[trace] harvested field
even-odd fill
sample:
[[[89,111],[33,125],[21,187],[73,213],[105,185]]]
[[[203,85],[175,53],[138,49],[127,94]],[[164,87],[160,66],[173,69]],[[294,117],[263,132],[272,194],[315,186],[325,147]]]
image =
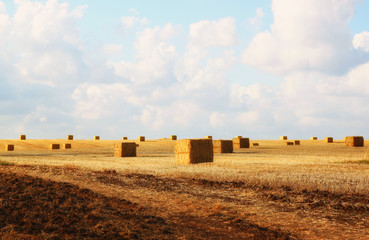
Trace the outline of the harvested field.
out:
[[[256,140],[261,145],[256,148],[235,149],[234,153],[214,155],[214,162],[194,165],[177,165],[173,148],[176,142],[168,139],[140,142],[136,158],[114,158],[114,144],[122,140],[73,140],[73,149],[53,151],[48,148],[52,142],[63,144],[63,140],[0,140],[0,149],[7,144],[15,144],[15,152],[0,151],[0,178],[5,180],[0,182],[0,239],[70,239],[87,238],[98,239],[103,231],[112,239],[136,238],[141,239],[365,239],[369,234],[369,163],[365,158],[367,147],[355,148],[347,147],[342,139],[328,145],[322,140],[311,141],[302,139],[300,147],[285,147],[279,141]],[[56,225],[63,226],[56,229]]]

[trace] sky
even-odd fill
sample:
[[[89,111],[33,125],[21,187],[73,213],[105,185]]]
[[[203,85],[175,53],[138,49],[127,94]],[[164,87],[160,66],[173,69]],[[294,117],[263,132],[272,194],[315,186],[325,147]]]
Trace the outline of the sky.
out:
[[[369,136],[369,0],[356,1],[352,0],[225,0],[209,1],[134,0],[116,1],[80,0],[0,0],[0,139],[14,139],[25,133],[28,139],[45,139],[64,138],[71,133],[78,139],[91,139],[97,134],[102,139],[120,139],[124,136],[133,139],[141,135],[149,139],[161,138],[176,135],[180,138],[200,138],[211,134],[215,138],[229,139],[239,135],[253,139],[278,139],[282,134],[294,139],[323,138],[329,136],[338,139],[351,135]]]

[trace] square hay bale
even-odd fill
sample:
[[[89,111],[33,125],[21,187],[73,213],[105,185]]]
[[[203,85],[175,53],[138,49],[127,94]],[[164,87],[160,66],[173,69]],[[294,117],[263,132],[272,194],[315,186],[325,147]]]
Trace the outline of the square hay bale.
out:
[[[282,136],[281,135],[280,140],[287,140],[287,136]]]
[[[94,140],[100,140],[100,136],[94,136]]]
[[[14,151],[14,145],[10,144],[6,144],[5,147],[5,151]]]
[[[72,148],[70,143],[65,143],[64,145],[63,143],[63,148],[66,149],[71,149]]]
[[[140,142],[144,142],[145,140],[145,136],[140,136],[136,139]]]
[[[122,140],[128,140],[128,138],[126,137],[122,137]]]
[[[53,150],[60,149],[60,144],[51,144],[51,149]]]
[[[212,140],[208,139],[181,139],[176,142],[175,151],[177,162],[179,164],[192,164],[209,162],[213,162],[213,144]]]
[[[316,137],[311,137],[310,140],[318,140],[318,138]]]
[[[175,135],[171,135],[170,138],[170,140],[177,140],[177,136]]]
[[[324,142],[327,143],[333,143],[333,137],[325,137]]]
[[[295,140],[293,141],[294,145],[300,145],[300,140]]]
[[[233,149],[248,148],[250,147],[250,143],[249,138],[235,138],[231,141],[233,141]]]
[[[118,143],[114,144],[114,157],[136,157],[136,148],[137,146],[135,142],[120,142],[122,143]]]
[[[20,135],[19,138],[21,140],[26,140],[26,135]]]
[[[213,140],[213,152],[216,153],[233,153],[233,141],[231,140]]]
[[[259,146],[259,143],[252,143],[252,146]]]
[[[67,140],[73,140],[73,135],[67,135]]]
[[[290,145],[294,145],[294,142],[290,141],[285,142],[285,145],[290,146]]]
[[[237,136],[234,138],[242,138],[242,136]]]
[[[345,142],[346,146],[357,147],[363,147],[364,145],[364,138],[361,136],[347,136]]]
[[[209,139],[212,140],[212,136],[205,136],[205,139]]]

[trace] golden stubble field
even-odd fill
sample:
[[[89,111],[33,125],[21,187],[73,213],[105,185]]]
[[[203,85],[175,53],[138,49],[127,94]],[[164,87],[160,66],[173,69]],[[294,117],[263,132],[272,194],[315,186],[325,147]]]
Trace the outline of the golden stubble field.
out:
[[[285,146],[281,140],[251,140],[260,146],[237,150],[231,154],[215,154],[213,163],[190,165],[178,165],[175,160],[174,147],[176,141],[166,140],[149,140],[138,142],[137,157],[131,158],[113,158],[113,145],[119,140],[69,140],[57,139],[55,140],[0,140],[0,149],[4,149],[5,144],[15,144],[14,152],[0,151],[1,172],[14,173],[18,176],[26,175],[56,182],[66,182],[82,188],[87,188],[106,197],[123,199],[138,205],[145,209],[143,213],[162,218],[167,230],[158,234],[159,238],[176,239],[343,239],[367,239],[369,235],[369,162],[367,154],[368,147],[346,147],[343,140],[336,140],[332,143],[325,143],[321,140],[301,140],[301,146]],[[16,227],[3,226],[3,236],[34,236],[47,239],[50,235],[36,235]],[[50,150],[51,143],[72,143],[72,149],[62,150]],[[150,233],[138,230],[137,238],[150,239]]]

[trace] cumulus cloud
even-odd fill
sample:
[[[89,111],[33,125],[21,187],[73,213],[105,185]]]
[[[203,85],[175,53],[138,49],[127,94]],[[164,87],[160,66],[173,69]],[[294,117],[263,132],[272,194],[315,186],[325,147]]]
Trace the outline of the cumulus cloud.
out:
[[[243,59],[245,63],[261,69],[284,74],[294,71],[319,71],[334,74],[341,74],[362,61],[352,48],[352,41],[348,23],[354,13],[355,1],[341,1],[331,0],[325,1],[313,0],[304,2],[289,0],[274,0],[272,6],[274,21],[269,30],[256,35],[243,54]]]
[[[257,30],[259,30],[261,26],[262,28],[263,23],[262,20],[265,14],[264,13],[262,10],[262,8],[258,8],[256,11],[256,16],[252,18],[249,18],[247,22],[247,28],[251,28]]]
[[[361,49],[367,52],[369,52],[369,32],[361,32],[363,33],[356,34],[354,35],[353,42],[353,46],[357,49]]]

